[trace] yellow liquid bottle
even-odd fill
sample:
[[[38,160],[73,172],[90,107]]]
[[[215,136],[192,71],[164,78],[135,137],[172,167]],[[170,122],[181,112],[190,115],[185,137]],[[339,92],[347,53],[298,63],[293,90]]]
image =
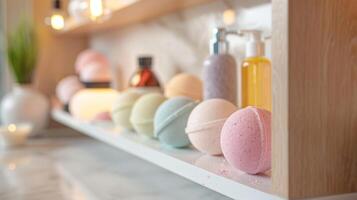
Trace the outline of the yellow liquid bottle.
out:
[[[241,81],[242,79],[242,107],[253,106],[267,110],[271,111],[272,96],[271,91],[271,64],[270,60],[264,57],[265,45],[263,41],[261,36],[262,32],[258,30],[241,30],[241,35],[248,35],[248,40],[246,44],[246,59],[243,61],[242,66]]]
[[[272,94],[271,93],[271,64],[270,60],[264,57],[251,57],[245,59],[242,64],[242,107],[250,106],[254,106],[265,109],[271,111]]]

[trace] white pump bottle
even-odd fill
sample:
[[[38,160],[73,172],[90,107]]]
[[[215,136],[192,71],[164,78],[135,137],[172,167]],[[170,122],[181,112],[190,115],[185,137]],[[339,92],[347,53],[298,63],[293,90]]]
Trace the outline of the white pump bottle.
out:
[[[235,58],[228,54],[229,48],[229,44],[226,38],[228,34],[237,33],[229,31],[224,28],[217,28],[214,33],[213,37],[211,41],[211,55],[205,60],[204,65],[203,71],[204,91],[204,99],[208,99],[217,98],[225,99],[229,101],[234,104],[238,103],[237,102],[237,70]]]

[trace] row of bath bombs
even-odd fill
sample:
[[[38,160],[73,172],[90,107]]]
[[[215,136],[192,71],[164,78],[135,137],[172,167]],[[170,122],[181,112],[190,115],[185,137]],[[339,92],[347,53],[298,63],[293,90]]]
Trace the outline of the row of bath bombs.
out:
[[[220,99],[212,99],[199,102],[198,96],[178,96],[167,99],[160,93],[141,94],[130,90],[120,94],[114,104],[112,111],[112,119],[117,126],[123,127],[129,129],[134,129],[137,133],[142,134],[151,138],[157,138],[163,145],[171,147],[180,148],[186,147],[192,144],[195,148],[204,153],[211,155],[219,155],[223,154],[229,163],[234,167],[242,171],[252,174],[263,172],[270,169],[271,162],[270,151],[271,147],[270,130],[271,117],[269,111],[264,110],[253,107],[249,107],[238,110],[236,106],[226,100]]]
[[[99,111],[106,111],[112,107],[111,118],[117,126],[132,129],[139,133],[152,138],[157,138],[163,145],[179,148],[185,147],[191,144],[201,152],[211,155],[224,155],[227,161],[234,167],[242,171],[253,174],[270,170],[271,154],[271,117],[270,112],[253,107],[246,108],[238,110],[236,106],[224,99],[212,99],[200,102],[202,98],[202,83],[197,77],[187,74],[179,74],[171,79],[165,88],[165,96],[169,99],[158,93],[143,94],[134,89],[122,93],[117,97],[116,91],[108,89],[84,89],[77,77],[69,77],[58,83],[57,94],[62,103],[69,104],[69,109],[72,115],[82,120],[92,120],[96,118],[104,118]]]

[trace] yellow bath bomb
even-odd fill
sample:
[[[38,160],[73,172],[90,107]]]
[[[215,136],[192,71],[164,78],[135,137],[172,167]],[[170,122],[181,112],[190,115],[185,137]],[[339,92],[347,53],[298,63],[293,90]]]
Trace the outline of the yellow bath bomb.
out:
[[[166,99],[162,94],[156,93],[150,93],[152,94],[148,94],[144,95],[138,99],[135,103],[131,114],[130,121],[132,124],[137,133],[145,135],[149,137],[154,137],[154,124],[153,126],[155,113],[158,108]]]
[[[128,90],[128,91],[121,93],[114,102],[112,112],[112,119],[115,125],[129,129],[132,129],[133,127],[130,121],[130,117],[132,112],[132,109],[136,101],[142,96],[140,93],[133,91]]]
[[[112,108],[114,101],[118,94],[118,92],[112,89],[99,89],[90,88],[86,89],[83,89],[76,93],[71,100],[69,104],[69,109],[71,114],[75,117],[79,119],[87,121],[92,120],[99,114],[105,112],[110,112]]]

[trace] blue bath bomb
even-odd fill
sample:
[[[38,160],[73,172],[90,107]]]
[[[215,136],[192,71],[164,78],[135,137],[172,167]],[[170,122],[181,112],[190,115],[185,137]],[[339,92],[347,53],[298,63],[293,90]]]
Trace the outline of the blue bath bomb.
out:
[[[161,143],[165,145],[177,148],[188,146],[190,143],[189,139],[186,133],[185,134],[185,129],[189,116],[191,112],[197,104],[193,99],[186,97],[174,97],[165,101],[158,109],[155,114],[154,121],[154,133]]]

